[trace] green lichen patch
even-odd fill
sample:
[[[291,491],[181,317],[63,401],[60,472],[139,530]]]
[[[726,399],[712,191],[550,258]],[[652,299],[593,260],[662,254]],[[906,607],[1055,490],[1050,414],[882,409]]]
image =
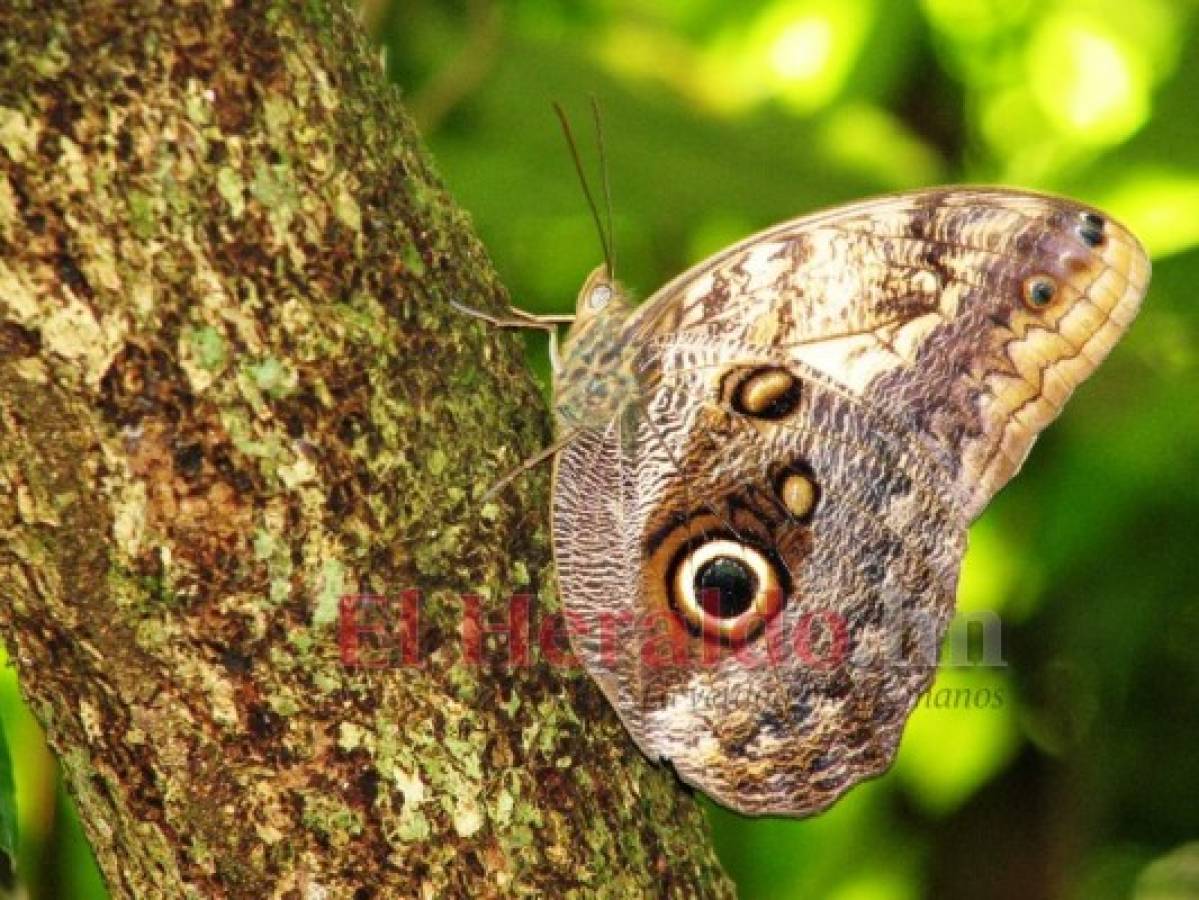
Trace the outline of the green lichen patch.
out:
[[[321,835],[334,847],[345,846],[355,837],[361,834],[363,829],[363,822],[360,814],[349,808],[337,797],[315,794],[303,795],[303,806],[302,821],[305,826]]]
[[[216,187],[221,197],[228,205],[230,216],[235,221],[241,219],[245,211],[246,204],[245,200],[246,186],[239,172],[231,166],[226,165],[221,167],[217,172],[216,179]]]
[[[38,122],[28,117],[22,110],[0,106],[0,147],[14,163],[23,163],[36,150],[39,130]]]
[[[127,196],[128,216],[129,225],[134,235],[142,240],[148,240],[154,236],[158,226],[158,214],[156,198],[151,194],[140,190],[131,190]]]

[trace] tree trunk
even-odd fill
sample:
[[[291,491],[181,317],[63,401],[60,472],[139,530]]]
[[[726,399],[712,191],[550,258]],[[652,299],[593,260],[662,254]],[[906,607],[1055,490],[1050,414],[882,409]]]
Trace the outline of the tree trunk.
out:
[[[28,701],[46,729],[113,895],[133,897],[407,897],[603,894],[728,895],[696,803],[636,752],[599,694],[580,671],[542,659],[514,667],[507,658],[522,642],[494,629],[508,620],[510,591],[534,594],[533,631],[558,609],[548,549],[546,473],[524,477],[493,504],[477,500],[494,479],[547,440],[547,418],[515,340],[451,311],[448,297],[495,309],[505,295],[465,216],[449,200],[357,23],[339,0],[8,0],[0,14],[0,622]],[[418,589],[396,608],[346,607],[361,632],[338,632],[339,596],[361,592],[397,596]],[[470,652],[479,629],[462,628],[465,592],[483,597],[482,659]],[[385,617],[395,625],[388,636],[367,633]]]

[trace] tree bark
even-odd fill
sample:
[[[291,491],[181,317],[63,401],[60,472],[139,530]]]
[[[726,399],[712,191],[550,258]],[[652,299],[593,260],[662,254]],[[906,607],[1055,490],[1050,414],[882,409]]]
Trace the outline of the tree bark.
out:
[[[511,591],[534,594],[533,651],[539,622],[558,610],[548,548],[547,475],[535,472],[488,505],[478,499],[497,476],[547,441],[547,418],[515,340],[452,312],[448,297],[497,308],[505,295],[466,217],[450,201],[353,16],[339,0],[9,0],[0,11],[0,622],[27,699],[47,731],[112,894],[131,897],[346,897],[726,895],[732,892],[713,858],[701,812],[667,772],[644,761],[583,673],[545,660],[509,665],[510,636],[489,631],[477,665],[462,634],[463,592],[480,594],[489,624],[507,621]],[[356,592],[395,595],[419,589],[419,660],[403,666],[411,641],[380,670],[348,665],[338,644],[338,597]]]

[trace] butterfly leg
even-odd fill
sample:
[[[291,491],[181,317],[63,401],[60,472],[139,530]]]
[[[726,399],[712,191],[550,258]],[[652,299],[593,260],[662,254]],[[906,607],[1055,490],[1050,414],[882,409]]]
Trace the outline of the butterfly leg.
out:
[[[581,430],[576,428],[556,440],[549,446],[532,457],[525,460],[516,467],[509,471],[500,479],[489,487],[480,499],[479,503],[485,503],[496,496],[502,489],[522,474],[535,468],[544,462],[553,458],[560,451],[572,441],[579,436]]]
[[[572,324],[575,317],[571,315],[536,315],[514,307],[509,307],[509,317],[502,317],[472,308],[451,299],[450,304],[458,311],[487,322],[496,327],[518,329],[536,329],[545,331],[549,336],[549,352],[552,369],[555,375],[561,371],[557,329],[558,324]]]

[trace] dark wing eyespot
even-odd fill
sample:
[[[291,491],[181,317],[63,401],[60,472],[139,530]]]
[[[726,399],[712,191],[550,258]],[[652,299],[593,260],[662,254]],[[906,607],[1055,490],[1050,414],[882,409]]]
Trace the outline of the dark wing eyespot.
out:
[[[743,643],[758,635],[767,622],[780,610],[789,587],[786,572],[780,560],[771,552],[725,537],[713,537],[700,542],[684,545],[674,560],[667,576],[667,595],[670,606],[684,627],[693,634],[721,643],[734,645]]]
[[[717,556],[705,562],[695,574],[693,587],[700,606],[706,615],[721,619],[735,619],[749,610],[758,591],[758,578],[753,568],[741,559],[730,556]]]
[[[1046,275],[1035,275],[1023,281],[1022,290],[1022,298],[1025,305],[1032,310],[1039,311],[1047,307],[1053,300],[1057,294],[1057,285],[1054,279]]]
[[[1079,235],[1086,244],[1093,248],[1100,246],[1104,241],[1104,231],[1105,223],[1102,217],[1094,213],[1088,212],[1082,214],[1079,229]]]
[[[801,380],[784,368],[775,366],[765,366],[748,370],[740,369],[734,372],[725,391],[728,401],[735,412],[749,417],[771,421],[782,419],[794,412],[799,404],[802,392]]]

